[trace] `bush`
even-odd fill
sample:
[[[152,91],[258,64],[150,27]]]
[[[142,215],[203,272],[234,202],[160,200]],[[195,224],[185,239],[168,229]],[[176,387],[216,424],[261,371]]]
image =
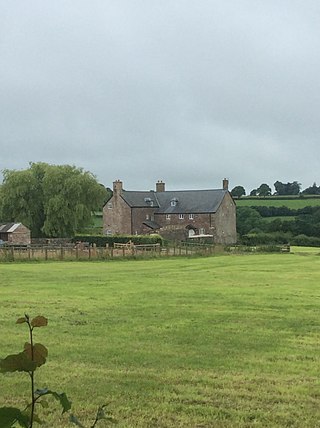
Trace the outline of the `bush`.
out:
[[[265,233],[261,232],[263,233],[250,233],[245,235],[241,237],[241,243],[245,245],[267,245],[286,244],[290,242],[292,237],[292,235],[288,233],[279,232],[271,233]]]

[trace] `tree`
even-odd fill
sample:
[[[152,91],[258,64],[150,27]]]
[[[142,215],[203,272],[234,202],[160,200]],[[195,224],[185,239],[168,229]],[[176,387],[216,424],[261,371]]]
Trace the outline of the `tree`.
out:
[[[245,190],[243,186],[238,186],[234,187],[231,191],[231,195],[234,197],[236,197],[240,198],[240,197],[245,195],[246,194]]]
[[[314,195],[319,195],[320,193],[320,185],[319,188],[315,182],[314,181],[313,185],[307,188],[302,191],[303,194]]]
[[[264,183],[260,185],[260,186],[257,190],[257,195],[265,197],[266,196],[270,196],[271,194],[271,188],[266,184]]]
[[[4,180],[1,189],[0,212],[2,221],[20,221],[30,228],[33,236],[64,237],[73,236],[77,230],[90,224],[92,212],[102,208],[103,202],[106,198],[106,189],[98,183],[95,177],[90,173],[74,166],[64,165],[51,165],[44,163],[30,163],[30,167],[26,170],[19,171],[13,170],[7,170],[3,171]]]
[[[257,189],[252,189],[250,193],[250,196],[257,196]]]
[[[263,220],[261,216],[255,209],[248,207],[238,207],[237,210],[237,230],[238,232],[241,236],[248,233],[253,229],[262,229],[263,227]]]
[[[301,184],[296,181],[289,183],[291,182],[289,182],[285,184],[279,181],[275,181],[274,185],[277,195],[297,195],[301,192],[300,191]]]

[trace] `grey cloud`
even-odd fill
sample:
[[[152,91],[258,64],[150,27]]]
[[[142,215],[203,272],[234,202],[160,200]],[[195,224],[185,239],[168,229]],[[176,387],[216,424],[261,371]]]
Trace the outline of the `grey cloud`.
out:
[[[173,2],[163,1],[94,0],[89,3],[83,0],[46,2],[11,0],[2,4],[3,13],[0,19],[0,147],[1,151],[0,168],[26,168],[29,160],[75,164],[91,171],[108,187],[115,178],[122,178],[129,189],[151,189],[157,179],[164,179],[170,188],[206,188],[219,186],[224,175],[230,179],[231,185],[243,184],[248,191],[265,181],[271,185],[277,180],[302,182],[305,187],[318,180],[319,158],[318,150],[320,101],[319,96],[320,5],[316,0],[248,1],[177,0]]]

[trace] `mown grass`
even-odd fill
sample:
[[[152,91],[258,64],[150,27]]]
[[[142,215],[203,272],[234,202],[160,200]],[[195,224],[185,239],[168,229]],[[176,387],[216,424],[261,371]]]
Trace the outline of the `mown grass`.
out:
[[[74,402],[74,412],[88,423],[98,404],[111,401],[110,408],[122,427],[318,427],[320,418],[320,382],[319,378],[320,338],[319,306],[320,300],[320,259],[317,254],[222,256],[204,258],[137,261],[25,263],[0,265],[0,299],[1,303],[0,324],[1,357],[20,350],[26,338],[26,333],[22,325],[14,325],[15,319],[27,312],[31,315],[43,314],[49,318],[49,326],[36,331],[36,340],[47,345],[49,349],[48,363],[38,371],[39,385],[66,391]],[[27,381],[22,373],[2,376],[0,384],[0,404],[19,405],[26,396]],[[67,419],[57,419],[54,412],[46,416],[50,427],[68,427]]]

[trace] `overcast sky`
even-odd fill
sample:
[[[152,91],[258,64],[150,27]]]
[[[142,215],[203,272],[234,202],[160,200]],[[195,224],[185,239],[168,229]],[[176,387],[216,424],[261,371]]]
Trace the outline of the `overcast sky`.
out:
[[[108,188],[115,179],[122,179],[127,190],[151,190],[159,178],[165,181],[168,190],[220,188],[223,177],[229,178],[230,186],[243,185],[247,192],[265,182],[273,188],[274,181],[299,181],[304,189],[316,182],[320,186],[320,0],[314,0],[30,0],[0,0],[0,169],[26,169],[29,162],[43,161],[53,164],[72,164],[90,171]]]

